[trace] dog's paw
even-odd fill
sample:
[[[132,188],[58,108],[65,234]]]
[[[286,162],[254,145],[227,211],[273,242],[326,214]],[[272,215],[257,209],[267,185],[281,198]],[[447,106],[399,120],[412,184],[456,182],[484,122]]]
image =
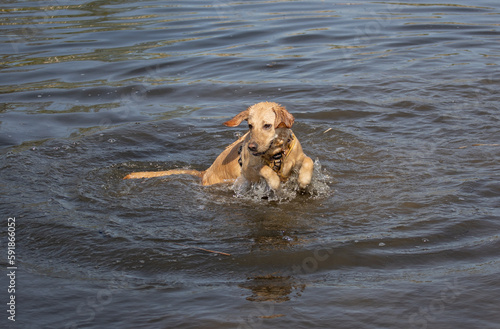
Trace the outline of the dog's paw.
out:
[[[266,182],[269,187],[273,190],[277,190],[280,188],[280,184],[281,182],[279,177],[271,168],[267,166],[263,166],[260,171],[260,175]]]
[[[308,173],[304,174],[301,171],[301,176],[300,174],[297,181],[299,186],[299,187],[301,190],[305,190],[311,183],[312,179],[312,175]]]
[[[306,157],[300,169],[299,173],[298,182],[300,189],[304,189],[308,187],[310,184],[312,180],[312,176],[314,168],[314,165],[312,160],[308,157]]]
[[[280,186],[280,181],[278,177],[277,181],[275,180],[269,181],[267,182],[270,188],[275,191],[279,190]]]

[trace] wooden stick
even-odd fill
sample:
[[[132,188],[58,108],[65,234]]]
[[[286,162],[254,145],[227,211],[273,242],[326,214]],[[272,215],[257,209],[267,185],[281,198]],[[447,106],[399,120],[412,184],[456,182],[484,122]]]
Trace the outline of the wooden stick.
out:
[[[472,144],[472,146],[500,146],[500,144]]]
[[[500,144],[473,144],[470,146],[500,146]],[[462,149],[469,147],[467,146],[461,146],[457,148]]]
[[[183,247],[189,248],[196,249],[208,252],[213,253],[219,254],[227,256],[231,256],[231,254],[222,252],[216,251],[211,250],[199,247],[190,246],[179,243],[174,242],[172,243]]]

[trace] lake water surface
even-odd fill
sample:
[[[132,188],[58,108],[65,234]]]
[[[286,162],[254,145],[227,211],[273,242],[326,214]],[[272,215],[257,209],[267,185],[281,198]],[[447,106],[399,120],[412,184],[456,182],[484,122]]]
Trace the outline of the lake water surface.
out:
[[[500,323],[500,96],[500,2],[491,0],[367,1],[127,1],[49,0],[45,1],[3,1],[0,7],[0,191],[1,236],[0,253],[0,323],[3,328],[497,328]],[[182,176],[124,182],[121,178],[132,171],[184,168],[205,169],[246,127],[228,128],[221,123],[260,100],[282,103],[295,117],[294,132],[317,165],[313,192],[280,199],[260,199],[258,191],[239,196],[230,186],[201,187],[196,177]],[[15,263],[8,264],[8,218],[15,218]],[[9,296],[15,296],[15,322],[8,319]],[[10,268],[15,265],[15,292],[8,292]]]

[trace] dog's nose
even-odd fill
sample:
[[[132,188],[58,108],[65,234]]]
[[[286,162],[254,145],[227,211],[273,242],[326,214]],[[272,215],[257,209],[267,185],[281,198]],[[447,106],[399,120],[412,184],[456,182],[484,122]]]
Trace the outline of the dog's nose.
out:
[[[258,147],[258,145],[254,142],[248,144],[248,149],[253,152],[256,152]]]

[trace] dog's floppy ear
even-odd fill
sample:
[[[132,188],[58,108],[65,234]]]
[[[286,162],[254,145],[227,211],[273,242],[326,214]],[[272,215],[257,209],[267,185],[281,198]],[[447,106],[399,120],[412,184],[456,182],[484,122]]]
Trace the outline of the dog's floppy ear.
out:
[[[249,113],[249,109],[246,110],[238,114],[233,118],[230,120],[223,123],[225,125],[229,127],[235,127],[239,125],[243,120],[247,120],[248,118]]]
[[[288,112],[283,106],[280,105],[276,107],[273,107],[273,111],[274,111],[276,115],[275,120],[275,128],[286,128],[290,129],[294,123],[294,119],[293,115]]]

